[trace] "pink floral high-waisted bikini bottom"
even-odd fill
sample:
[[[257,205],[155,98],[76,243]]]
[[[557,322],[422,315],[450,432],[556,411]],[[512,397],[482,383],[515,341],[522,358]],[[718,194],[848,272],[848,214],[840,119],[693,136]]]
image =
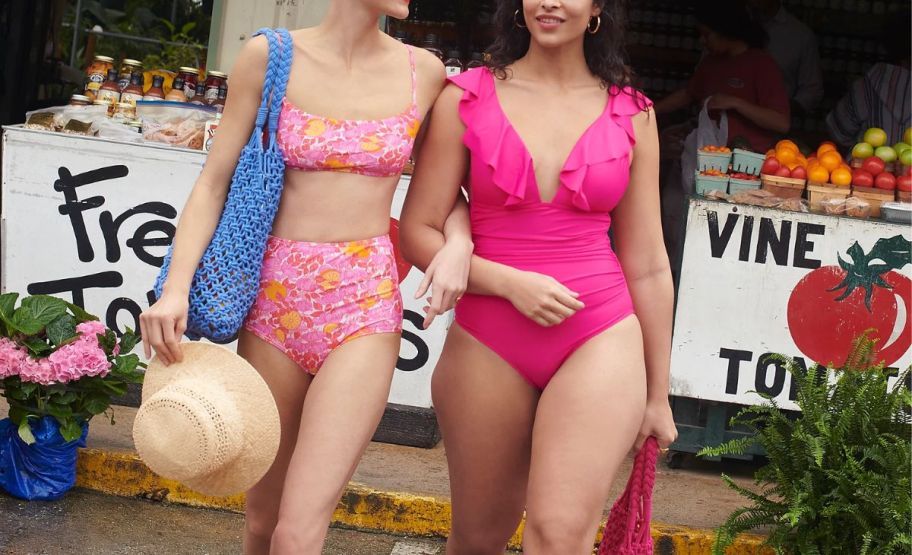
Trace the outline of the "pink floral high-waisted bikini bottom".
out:
[[[315,374],[335,348],[355,338],[373,334],[401,332],[403,308],[393,247],[388,235],[365,240],[336,243],[317,243],[296,241],[275,237],[269,238],[261,272],[260,288],[256,300],[247,317],[244,327],[253,334],[278,348],[307,372]]]

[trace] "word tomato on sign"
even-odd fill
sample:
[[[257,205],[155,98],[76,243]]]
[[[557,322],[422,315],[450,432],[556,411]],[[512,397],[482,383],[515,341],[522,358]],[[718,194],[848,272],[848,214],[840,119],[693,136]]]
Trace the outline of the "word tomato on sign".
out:
[[[783,407],[795,409],[795,386],[783,365],[772,355],[781,354],[806,367],[819,363],[840,367],[844,364],[854,339],[869,329],[878,340],[879,360],[892,369],[906,368],[912,360],[912,259],[909,227],[880,221],[785,211],[696,199],[690,200],[675,320],[672,362],[672,395],[741,404],[762,403],[761,394],[774,397]]]

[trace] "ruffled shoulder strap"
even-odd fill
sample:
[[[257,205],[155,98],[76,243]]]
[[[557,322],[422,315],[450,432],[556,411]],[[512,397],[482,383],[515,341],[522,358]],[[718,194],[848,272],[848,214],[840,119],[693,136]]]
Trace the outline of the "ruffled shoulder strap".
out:
[[[474,68],[456,75],[449,77],[448,80],[476,98],[483,96],[483,91],[486,91],[490,80],[489,71],[486,67]]]
[[[473,69],[450,78],[451,82],[464,90],[458,109],[460,118],[466,128],[463,138],[463,143],[476,158],[489,166],[493,183],[506,194],[505,205],[510,206],[522,202],[534,177],[531,158],[518,136],[509,124],[497,100],[493,74],[485,67]]]
[[[621,88],[617,87],[612,87],[609,92],[610,98],[609,112],[615,122],[619,124],[626,131],[631,142],[631,146],[636,143],[636,139],[632,124],[632,117],[651,108],[654,104],[647,96],[640,91],[630,86]]]

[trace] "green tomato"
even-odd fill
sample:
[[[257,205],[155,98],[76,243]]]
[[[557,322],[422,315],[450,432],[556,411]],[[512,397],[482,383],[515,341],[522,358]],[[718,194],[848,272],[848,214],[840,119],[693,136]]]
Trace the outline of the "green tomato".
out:
[[[865,142],[862,142],[855,145],[852,151],[852,157],[856,159],[864,159],[868,158],[874,154],[874,148],[869,144]]]
[[[902,164],[906,166],[912,166],[912,148],[905,150],[899,154],[899,159]]]
[[[885,145],[887,141],[887,134],[882,128],[870,128],[865,132],[863,141],[876,148]]]
[[[903,141],[904,143],[912,145],[912,127],[908,128],[907,127],[903,135]]]
[[[900,142],[893,145],[893,149],[899,154],[906,150],[912,149],[912,146],[904,142]]]
[[[880,158],[885,162],[889,163],[895,161],[897,158],[897,154],[895,150],[891,147],[886,146],[882,146],[875,149],[875,155]]]

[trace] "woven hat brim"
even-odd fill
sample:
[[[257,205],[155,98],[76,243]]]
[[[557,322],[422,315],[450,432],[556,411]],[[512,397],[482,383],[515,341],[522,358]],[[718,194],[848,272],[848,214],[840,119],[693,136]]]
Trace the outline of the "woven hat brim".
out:
[[[233,495],[248,490],[262,478],[272,465],[279,447],[280,425],[278,410],[273,396],[267,384],[252,365],[231,350],[218,345],[200,342],[182,343],[183,362],[166,365],[156,356],[150,361],[144,379],[142,398],[144,402],[167,385],[182,379],[202,379],[211,381],[231,397],[241,415],[242,427],[242,447],[237,458],[217,471],[207,475],[182,482],[199,493],[215,496]]]

